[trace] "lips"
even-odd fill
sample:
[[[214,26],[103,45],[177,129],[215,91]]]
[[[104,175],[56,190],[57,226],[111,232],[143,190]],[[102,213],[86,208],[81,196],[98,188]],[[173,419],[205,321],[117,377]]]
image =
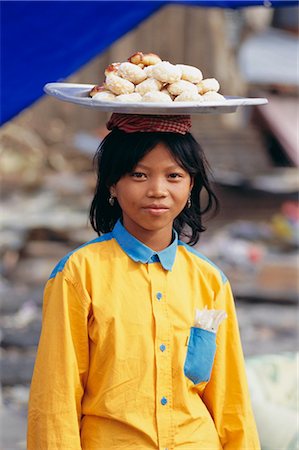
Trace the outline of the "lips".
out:
[[[152,204],[144,206],[144,209],[152,209],[163,210],[167,210],[170,208],[165,205],[161,204]]]
[[[150,204],[152,205],[147,205],[143,207],[144,210],[149,213],[153,215],[159,215],[164,213],[168,211],[169,209],[170,208],[165,205],[155,204]]]

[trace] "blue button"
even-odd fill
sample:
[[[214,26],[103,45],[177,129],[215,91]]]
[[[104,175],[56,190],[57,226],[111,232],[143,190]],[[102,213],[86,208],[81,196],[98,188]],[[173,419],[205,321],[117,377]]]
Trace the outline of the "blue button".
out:
[[[166,397],[162,397],[161,402],[161,403],[163,406],[167,404],[168,402],[167,398]]]
[[[160,349],[163,353],[166,349],[166,346],[163,344],[160,345]]]
[[[162,296],[162,294],[163,293],[159,292],[156,294],[156,298],[159,300],[161,300]]]

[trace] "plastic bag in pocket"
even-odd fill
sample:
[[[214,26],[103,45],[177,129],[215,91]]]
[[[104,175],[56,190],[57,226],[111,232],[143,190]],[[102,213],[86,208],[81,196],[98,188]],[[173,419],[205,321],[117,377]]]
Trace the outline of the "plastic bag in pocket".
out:
[[[189,337],[187,353],[184,368],[184,374],[195,384],[209,381],[216,351],[216,333],[203,329],[195,327],[191,327],[190,337]]]

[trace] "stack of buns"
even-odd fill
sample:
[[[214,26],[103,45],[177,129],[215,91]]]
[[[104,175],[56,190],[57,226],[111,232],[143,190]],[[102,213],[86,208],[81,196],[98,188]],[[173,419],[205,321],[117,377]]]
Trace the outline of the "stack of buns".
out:
[[[94,100],[108,102],[113,101],[126,103],[149,102],[160,103],[189,102],[221,101],[226,99],[218,92],[220,88],[219,82],[214,78],[210,78],[204,79],[201,70],[192,66],[180,64],[172,64],[167,61],[162,61],[160,57],[153,53],[144,54],[141,52],[137,52],[128,58],[126,62],[110,64],[105,71],[105,80],[103,84],[94,86],[88,95]]]

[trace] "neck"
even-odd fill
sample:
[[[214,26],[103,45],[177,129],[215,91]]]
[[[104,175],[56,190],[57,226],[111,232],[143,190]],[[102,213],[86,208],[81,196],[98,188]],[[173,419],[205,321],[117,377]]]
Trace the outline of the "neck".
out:
[[[164,229],[161,233],[157,232],[157,231],[144,233],[144,235],[134,236],[135,237],[148,247],[157,252],[161,251],[168,247],[171,244],[172,240],[172,229],[165,237],[165,232]]]
[[[172,241],[172,223],[167,228],[163,228],[159,230],[150,230],[140,227],[135,227],[131,222],[127,223],[124,219],[123,225],[129,233],[137,239],[148,247],[157,252],[162,251],[170,245]]]

